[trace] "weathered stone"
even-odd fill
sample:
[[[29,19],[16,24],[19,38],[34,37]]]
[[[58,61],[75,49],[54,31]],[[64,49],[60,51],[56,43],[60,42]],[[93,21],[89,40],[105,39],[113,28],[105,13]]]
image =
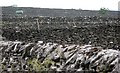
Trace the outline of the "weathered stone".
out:
[[[10,42],[6,44],[6,42],[2,42],[3,45],[0,46],[2,49],[2,46],[5,50],[2,51],[5,51],[6,49],[10,50],[10,51],[4,52],[2,53],[2,60],[1,64],[4,66],[3,69],[4,70],[11,70],[11,67],[15,69],[13,70],[24,70],[28,71],[31,67],[32,68],[29,63],[32,63],[32,61],[34,62],[33,65],[37,65],[39,68],[39,66],[43,68],[49,68],[46,70],[54,70],[58,71],[67,70],[74,70],[78,71],[87,70],[95,70],[99,72],[101,68],[101,72],[102,71],[106,68],[109,67],[109,69],[106,69],[112,71],[114,70],[114,67],[111,66],[116,66],[116,65],[118,62],[118,55],[119,51],[114,49],[103,49],[101,46],[100,48],[94,47],[91,45],[79,46],[81,45],[71,45],[70,47],[70,44],[66,46],[56,44],[52,43],[45,43],[41,44],[37,43],[27,43],[23,44],[15,42]],[[105,68],[103,67],[104,63],[106,65]],[[17,49],[19,50],[19,53],[16,52]],[[11,50],[16,51],[14,52],[10,52],[12,51]],[[48,66],[47,66],[48,64],[52,64]],[[45,60],[48,59],[47,61]],[[23,57],[24,55],[24,59]],[[8,45],[10,46],[7,46]],[[19,55],[20,54],[22,55]]]

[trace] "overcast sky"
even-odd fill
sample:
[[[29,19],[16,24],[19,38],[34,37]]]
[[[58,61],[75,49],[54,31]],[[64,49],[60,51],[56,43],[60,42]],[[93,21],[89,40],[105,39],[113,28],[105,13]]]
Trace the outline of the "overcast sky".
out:
[[[76,9],[91,10],[98,10],[102,7],[108,8],[110,10],[118,10],[118,3],[120,0],[0,0],[0,6],[8,6],[16,4],[18,7],[33,7],[48,8],[56,8],[69,9],[73,9],[71,8]]]

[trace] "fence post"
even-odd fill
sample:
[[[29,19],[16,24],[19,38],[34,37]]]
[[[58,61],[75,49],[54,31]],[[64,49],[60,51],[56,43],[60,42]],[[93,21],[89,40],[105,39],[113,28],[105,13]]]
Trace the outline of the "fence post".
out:
[[[40,28],[39,29],[40,25],[39,27],[39,21],[38,20],[40,19],[36,19],[37,27],[39,32]]]

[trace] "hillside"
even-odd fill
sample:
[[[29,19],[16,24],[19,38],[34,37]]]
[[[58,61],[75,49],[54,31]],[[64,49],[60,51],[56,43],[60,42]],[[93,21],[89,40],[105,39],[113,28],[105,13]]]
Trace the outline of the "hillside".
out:
[[[17,16],[16,11],[21,10],[23,11],[23,14],[19,17],[27,17],[25,16],[30,17],[36,17],[41,16],[45,17],[43,16],[52,17],[75,17],[84,16],[82,17],[86,16],[88,17],[89,16],[102,16],[99,12],[99,11],[92,10],[94,11],[87,10],[83,10],[69,9],[55,9],[43,8],[39,8],[25,7],[2,7],[3,18],[6,17],[6,18],[13,17]],[[118,17],[118,12],[116,11],[108,11],[106,15],[103,16],[106,17],[111,17],[115,18]]]

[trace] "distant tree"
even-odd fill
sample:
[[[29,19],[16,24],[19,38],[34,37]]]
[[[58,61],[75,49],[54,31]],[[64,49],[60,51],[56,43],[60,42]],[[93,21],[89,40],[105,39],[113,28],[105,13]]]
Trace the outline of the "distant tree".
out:
[[[103,15],[104,15],[110,10],[107,8],[100,8],[99,13]]]

